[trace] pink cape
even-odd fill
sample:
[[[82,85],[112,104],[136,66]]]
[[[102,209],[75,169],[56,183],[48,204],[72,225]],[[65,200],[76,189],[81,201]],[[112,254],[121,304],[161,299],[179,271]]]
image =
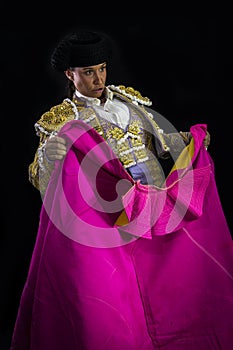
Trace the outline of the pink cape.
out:
[[[10,350],[150,350],[154,349],[173,350],[233,350],[233,243],[221,205],[214,177],[214,164],[203,144],[206,125],[193,125],[190,130],[193,136],[191,144],[177,162],[177,166],[168,177],[164,189],[143,185],[132,180],[101,136],[81,121],[72,121],[63,127],[60,133],[71,144],[65,162],[57,162],[43,202],[37,238],[19,308]]]

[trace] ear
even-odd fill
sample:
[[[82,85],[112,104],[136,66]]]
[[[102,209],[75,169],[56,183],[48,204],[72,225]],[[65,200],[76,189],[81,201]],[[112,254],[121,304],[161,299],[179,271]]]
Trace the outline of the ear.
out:
[[[69,80],[73,81],[73,72],[69,69],[63,72],[65,73],[65,74]]]

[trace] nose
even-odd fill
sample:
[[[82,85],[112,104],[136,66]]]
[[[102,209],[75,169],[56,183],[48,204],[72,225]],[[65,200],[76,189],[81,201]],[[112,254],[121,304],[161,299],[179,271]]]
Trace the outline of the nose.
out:
[[[103,82],[102,81],[102,74],[99,72],[95,72],[94,82],[97,83]]]

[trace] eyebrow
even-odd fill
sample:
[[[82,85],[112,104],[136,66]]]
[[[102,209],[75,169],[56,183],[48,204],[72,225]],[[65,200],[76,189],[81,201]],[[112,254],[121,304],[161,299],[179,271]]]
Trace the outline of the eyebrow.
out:
[[[82,67],[82,69],[83,71],[88,70],[93,70],[95,66],[89,66],[87,67]],[[102,68],[106,66],[106,62],[102,64],[99,68]]]

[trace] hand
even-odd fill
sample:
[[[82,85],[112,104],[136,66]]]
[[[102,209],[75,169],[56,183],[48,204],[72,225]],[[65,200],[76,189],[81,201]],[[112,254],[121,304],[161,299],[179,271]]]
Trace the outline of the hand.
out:
[[[206,148],[207,149],[210,143],[210,135],[208,131],[207,130],[206,135],[203,142],[204,142],[204,144]]]
[[[49,138],[48,141],[46,143],[44,151],[45,151],[45,155],[49,161],[62,160],[66,154],[67,153],[66,142],[63,138],[56,136]]]

